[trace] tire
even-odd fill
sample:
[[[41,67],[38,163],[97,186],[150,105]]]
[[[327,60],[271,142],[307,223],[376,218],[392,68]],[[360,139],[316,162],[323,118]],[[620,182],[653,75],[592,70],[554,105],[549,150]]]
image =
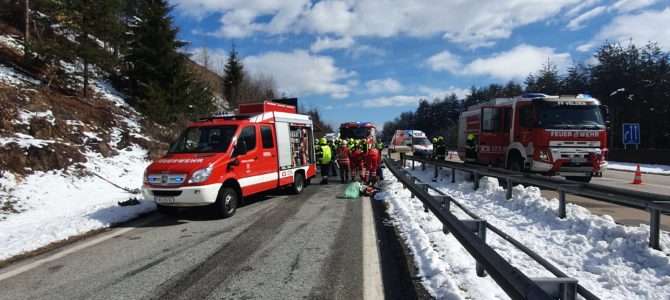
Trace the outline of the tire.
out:
[[[218,214],[221,218],[226,218],[230,217],[234,215],[238,206],[239,201],[239,197],[237,192],[233,188],[227,187],[222,187],[219,193],[217,200],[215,204],[216,208],[217,208]]]
[[[521,172],[523,168],[522,165],[521,159],[517,156],[512,156],[508,164],[508,169],[512,171]]]
[[[178,207],[159,205],[161,204],[157,204],[157,211],[162,214],[170,216],[177,216],[178,214]]]
[[[294,174],[294,182],[291,187],[290,189],[292,194],[300,194],[303,190],[305,186],[306,182],[304,175],[302,172],[298,172]]]
[[[570,176],[569,176],[565,178],[568,180],[570,180],[584,183],[588,183],[590,182],[592,178],[591,176],[580,177]]]

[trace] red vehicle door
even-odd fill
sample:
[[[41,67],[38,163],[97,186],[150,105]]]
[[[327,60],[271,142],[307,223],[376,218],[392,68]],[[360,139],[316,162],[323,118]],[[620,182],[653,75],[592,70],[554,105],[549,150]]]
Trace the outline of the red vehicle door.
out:
[[[263,183],[270,180],[267,180],[260,170],[258,162],[261,155],[260,147],[258,142],[257,125],[247,125],[242,128],[238,137],[236,147],[233,154],[237,159],[239,163],[234,169],[235,174],[241,187],[243,196],[245,196],[263,191]],[[242,153],[242,149],[246,148],[246,152]]]
[[[279,167],[278,162],[278,154],[277,149],[274,126],[267,124],[260,124],[260,139],[259,156],[255,165],[258,170],[258,176],[262,176],[263,181],[259,184],[259,188],[263,190],[270,190],[278,187],[278,171]]]
[[[511,120],[511,107],[501,107],[489,106],[481,108],[481,129],[479,139],[478,155],[481,162],[496,165],[504,165],[506,148],[509,144],[509,136]]]

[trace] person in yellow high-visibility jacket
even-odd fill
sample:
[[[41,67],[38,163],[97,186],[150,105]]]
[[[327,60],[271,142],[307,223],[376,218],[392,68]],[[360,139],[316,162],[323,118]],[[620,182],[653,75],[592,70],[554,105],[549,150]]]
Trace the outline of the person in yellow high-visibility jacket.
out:
[[[319,141],[319,145],[316,151],[317,156],[320,167],[322,179],[321,184],[328,184],[328,177],[330,172],[332,157],[333,159],[333,153],[325,138],[321,138]]]

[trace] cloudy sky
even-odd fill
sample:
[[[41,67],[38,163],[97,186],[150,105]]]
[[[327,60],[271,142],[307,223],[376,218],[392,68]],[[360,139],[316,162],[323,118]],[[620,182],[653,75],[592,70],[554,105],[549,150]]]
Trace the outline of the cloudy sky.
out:
[[[469,87],[514,80],[521,82],[529,73],[537,70],[549,60],[563,70],[575,62],[589,62],[595,49],[606,40],[640,44],[652,39],[666,50],[670,50],[670,3],[666,0],[453,0],[327,0],[321,1],[299,0],[170,0],[175,7],[173,13],[175,21],[180,28],[180,38],[191,42],[189,51],[197,53],[206,46],[213,67],[223,61],[233,41],[244,58],[245,67],[253,74],[272,74],[282,93],[288,96],[296,96],[307,106],[320,107],[326,119],[333,124],[351,120],[375,122],[380,125],[404,111],[413,110],[419,98],[432,98],[450,93],[465,96]]]

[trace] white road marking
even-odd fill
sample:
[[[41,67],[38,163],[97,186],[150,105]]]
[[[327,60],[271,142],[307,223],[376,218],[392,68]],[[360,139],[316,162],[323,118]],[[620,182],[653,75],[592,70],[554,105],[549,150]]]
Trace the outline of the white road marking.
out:
[[[27,264],[23,265],[2,273],[0,273],[0,281],[10,278],[35,268],[47,263],[61,258],[76,252],[103,242],[107,240],[123,234],[142,226],[154,221],[160,218],[160,215],[154,215],[146,219],[132,227],[115,229],[108,233],[93,239],[84,242],[63,250],[41,259],[36,260]]]
[[[367,300],[378,299],[384,299],[383,283],[382,282],[381,269],[377,240],[377,236],[374,223],[374,217],[372,212],[371,203],[372,199],[365,197],[362,202],[362,237],[363,259],[363,299]]]

